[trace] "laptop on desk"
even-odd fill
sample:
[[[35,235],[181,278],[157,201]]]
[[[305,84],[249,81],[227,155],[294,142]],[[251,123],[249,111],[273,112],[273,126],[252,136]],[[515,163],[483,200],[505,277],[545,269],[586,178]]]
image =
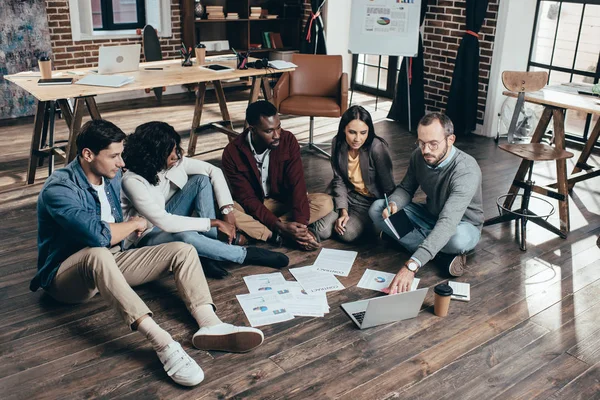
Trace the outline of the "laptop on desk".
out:
[[[112,46],[103,46],[99,48],[98,74],[108,74],[133,71],[137,71],[139,67],[140,54],[141,48],[140,44],[132,44],[134,45]]]
[[[341,308],[360,329],[364,329],[384,324],[416,317],[418,314],[428,291],[428,287],[394,295],[384,296],[342,304]]]

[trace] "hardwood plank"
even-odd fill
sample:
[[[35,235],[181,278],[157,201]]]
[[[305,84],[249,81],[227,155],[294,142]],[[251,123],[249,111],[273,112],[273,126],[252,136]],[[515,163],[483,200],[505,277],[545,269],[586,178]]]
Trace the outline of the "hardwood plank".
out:
[[[506,391],[497,396],[498,399],[531,400],[536,399],[546,399],[589,368],[589,365],[567,354],[562,354],[534,373],[521,380]]]
[[[596,364],[590,368],[567,385],[552,397],[553,400],[594,400],[600,399],[600,364]]]

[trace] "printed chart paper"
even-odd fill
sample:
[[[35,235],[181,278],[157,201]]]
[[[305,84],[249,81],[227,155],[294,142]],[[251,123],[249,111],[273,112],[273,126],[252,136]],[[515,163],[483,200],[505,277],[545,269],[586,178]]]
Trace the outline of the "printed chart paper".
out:
[[[294,318],[292,314],[288,312],[285,304],[281,301],[280,297],[276,294],[250,293],[251,294],[238,295],[236,296],[252,327],[266,325],[290,320]]]
[[[259,293],[272,292],[274,286],[278,285],[282,285],[286,283],[285,279],[281,272],[275,272],[277,273],[266,274],[262,274],[246,276],[243,278],[247,286],[250,293]]]
[[[325,293],[308,294],[298,282],[291,281],[287,281],[286,284],[274,287],[275,293],[277,293],[287,308],[287,311],[296,316],[323,317],[325,313],[329,313],[329,307],[327,302],[327,298]]]
[[[335,291],[344,289],[344,287],[335,276],[330,273],[322,272],[311,266],[305,266],[307,267],[293,268],[289,270],[295,278],[297,280],[307,293],[311,294],[320,293],[325,293],[331,291]]]
[[[389,286],[395,276],[395,274],[384,272],[374,270],[366,269],[361,279],[357,285],[357,287],[379,291],[381,292]],[[414,278],[410,290],[413,291],[417,289],[419,284],[420,280],[419,278]]]
[[[314,264],[315,268],[320,271],[330,273],[336,275],[347,277],[357,256],[357,252],[332,249],[322,248],[318,257]]]

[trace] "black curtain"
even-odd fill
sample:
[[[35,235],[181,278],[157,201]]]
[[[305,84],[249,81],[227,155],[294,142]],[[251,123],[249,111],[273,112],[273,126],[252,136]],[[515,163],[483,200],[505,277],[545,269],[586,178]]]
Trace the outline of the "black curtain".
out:
[[[301,39],[300,52],[304,54],[327,54],[325,39],[323,31],[323,26],[322,19],[320,15],[321,7],[326,0],[311,0],[311,8],[312,10],[311,15],[307,21]]]
[[[476,128],[477,112],[478,84],[480,55],[478,34],[486,15],[489,0],[466,0],[466,31],[463,37],[457,54],[447,105],[446,113],[453,121],[456,135],[467,135]]]
[[[424,71],[423,48],[421,34],[419,33],[418,53],[417,57],[403,57],[396,87],[396,91],[393,102],[387,117],[400,122],[408,128],[409,126],[408,112],[410,99],[411,128],[415,130],[419,120],[425,115],[424,92]],[[420,25],[423,24],[427,10],[429,0],[422,0],[420,18]],[[407,82],[407,67],[409,78]]]

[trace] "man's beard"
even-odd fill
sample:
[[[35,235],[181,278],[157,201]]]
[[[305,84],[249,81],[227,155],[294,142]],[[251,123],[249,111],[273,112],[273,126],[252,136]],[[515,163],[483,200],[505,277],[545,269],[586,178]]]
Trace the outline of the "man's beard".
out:
[[[438,157],[437,156],[433,162],[429,162],[425,157],[426,155],[424,154],[423,156],[426,163],[428,165],[431,167],[437,167],[447,154],[449,145],[448,147],[447,143],[443,153]]]

